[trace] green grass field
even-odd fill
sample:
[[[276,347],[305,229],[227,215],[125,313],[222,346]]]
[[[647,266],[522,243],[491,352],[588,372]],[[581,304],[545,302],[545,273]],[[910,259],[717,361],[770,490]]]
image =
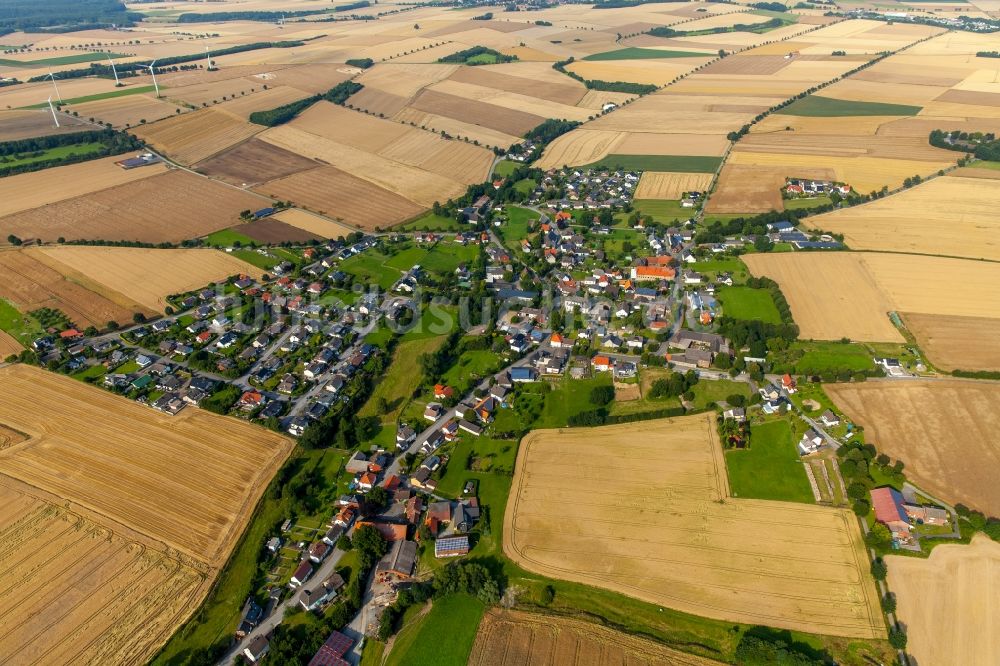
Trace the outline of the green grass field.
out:
[[[27,347],[35,339],[42,336],[44,332],[40,324],[29,315],[20,313],[12,304],[0,298],[0,328],[16,339],[21,344]]]
[[[734,497],[814,503],[814,497],[806,473],[797,453],[792,431],[787,420],[782,419],[751,427],[750,449],[726,451],[725,456],[731,490]]]
[[[422,310],[419,322],[409,330],[404,333],[400,339],[403,342],[417,340],[449,334],[458,326],[458,313],[457,306],[444,305],[432,303]]]
[[[394,423],[396,417],[409,396],[421,375],[419,360],[421,354],[437,351],[446,336],[428,337],[401,342],[395,350],[389,369],[379,381],[369,399],[358,413],[360,417],[378,416],[384,424]],[[384,399],[388,404],[390,411],[386,413],[379,413],[377,409],[380,399]]]
[[[87,53],[79,53],[72,55],[38,59],[25,61],[2,58],[0,58],[0,66],[20,68],[24,67],[31,68],[38,68],[98,61],[106,61],[109,56],[113,58],[122,58],[127,56],[119,54],[110,54],[89,52]]]
[[[469,225],[464,225],[452,218],[436,215],[430,212],[421,217],[394,228],[394,230],[401,231],[456,231],[468,228]]]
[[[589,55],[582,60],[591,61],[628,60],[639,59],[682,58],[695,57],[708,57],[709,54],[696,52],[645,48],[631,47]]]
[[[772,360],[775,372],[810,373],[820,373],[831,370],[847,369],[853,371],[869,370],[873,364],[873,355],[865,346],[855,343],[845,344],[840,342],[822,341],[795,341],[788,350],[776,353]]]
[[[918,106],[859,101],[851,101],[829,98],[817,95],[810,95],[791,104],[776,112],[777,114],[813,117],[884,116],[912,116],[918,114],[923,108]]]
[[[489,350],[471,350],[462,353],[457,362],[447,371],[442,379],[444,383],[455,388],[460,393],[466,393],[473,383],[500,369],[501,365],[500,357],[495,353]]]
[[[356,281],[368,284],[374,283],[383,289],[389,289],[401,276],[401,271],[384,264],[390,258],[371,250],[345,259],[340,265],[341,270],[354,276]]]
[[[783,201],[785,210],[800,210],[813,208],[824,205],[832,204],[830,197],[826,195],[816,197],[787,199]]]
[[[481,65],[496,64],[497,60],[495,55],[488,53],[483,53],[466,59],[465,64],[470,65]]]
[[[587,166],[593,168],[608,168],[612,169],[621,168],[627,170],[677,172],[714,173],[721,164],[722,158],[713,156],[654,155],[633,155],[611,154],[602,159]]]
[[[509,177],[518,167],[522,166],[521,164],[510,160],[499,160],[494,168],[493,175],[500,177]]]
[[[774,324],[781,324],[781,317],[769,292],[764,289],[755,289],[743,286],[721,287],[715,295],[723,306],[725,315],[736,319],[758,321]]]
[[[147,86],[127,87],[112,91],[85,96],[68,99],[64,99],[61,103],[70,105],[137,94],[141,94],[155,91],[154,85]],[[34,109],[47,108],[48,102],[44,102],[19,108],[26,109]],[[166,89],[162,86],[160,86],[161,93]]]
[[[95,154],[104,148],[104,144],[100,142],[89,142],[73,145],[59,146],[42,151],[42,155],[36,156],[28,156],[20,159],[15,156],[9,161],[0,161],[0,167],[11,167],[34,163],[48,160],[59,159],[63,159],[72,154],[80,156]]]
[[[657,200],[643,199],[634,201],[633,208],[637,210],[643,215],[650,215],[655,221],[669,224],[675,221],[680,222],[689,219],[697,210],[693,208],[683,208],[680,204],[680,200]]]
[[[484,604],[470,595],[457,594],[433,600],[431,609],[402,630],[396,638],[392,649],[385,662],[385,666],[463,666],[467,663],[477,631],[485,609]]]
[[[224,229],[206,236],[205,240],[208,245],[219,247],[233,247],[237,242],[241,245],[248,246],[256,243],[253,239],[232,229]]]

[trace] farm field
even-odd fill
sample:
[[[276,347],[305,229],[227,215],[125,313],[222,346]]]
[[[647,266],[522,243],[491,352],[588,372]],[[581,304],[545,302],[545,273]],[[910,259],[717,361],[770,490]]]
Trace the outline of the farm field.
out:
[[[0,420],[8,427],[28,435],[27,441],[0,450],[0,472],[124,526],[212,567],[221,566],[263,489],[292,448],[290,439],[251,425],[198,410],[186,410],[174,418],[63,376],[20,364],[0,369],[0,384],[8,398],[0,409]],[[194,458],[200,462],[195,469],[186,464]],[[185,483],[176,482],[182,466]],[[116,474],[106,475],[109,464]],[[88,424],[82,436],[81,423]],[[44,425],[38,418],[45,413]]]
[[[810,227],[844,235],[845,243],[853,249],[893,251],[1000,260],[1000,221],[995,213],[995,202],[1000,196],[1000,180],[948,176],[934,179],[894,195],[859,206],[839,210],[809,219],[807,223]]]
[[[522,441],[503,530],[504,553],[528,571],[609,589],[674,609],[723,620],[746,622],[839,636],[878,638],[885,634],[878,598],[854,516],[850,512],[811,505],[730,498],[728,480],[712,414],[596,428],[533,431]],[[615,502],[592,503],[591,484],[598,481],[615,486]],[[646,509],[640,522],[623,521],[622,514],[641,507]],[[643,459],[642,467],[614,463],[631,458]],[[648,508],[666,502],[670,510],[654,511]]]
[[[251,124],[242,118],[217,108],[211,107],[169,118],[156,123],[134,128],[134,133],[153,147],[184,165],[191,165],[206,159],[251,138],[263,130],[261,126]]]
[[[96,281],[85,279],[62,266],[53,267],[40,250],[33,248],[29,250],[12,250],[0,252],[0,297],[10,302],[23,314],[42,308],[59,309],[78,327],[85,328],[92,325],[100,329],[109,321],[124,323],[131,321],[135,312],[151,315],[154,311]],[[22,345],[32,340],[21,340]]]
[[[265,245],[278,244],[283,242],[302,243],[320,239],[321,237],[303,229],[285,223],[271,217],[253,221],[233,227],[230,231],[249,238],[256,243]]]
[[[903,337],[889,319],[888,313],[894,309],[890,296],[879,289],[874,278],[857,255],[846,253],[808,254],[802,253],[747,254],[741,258],[755,276],[765,275],[777,281],[791,309],[794,321],[799,326],[801,338],[825,340],[847,337],[853,340],[903,342]]]
[[[273,216],[276,220],[323,238],[332,238],[345,237],[357,230],[353,228],[324,218],[304,210],[292,208],[279,212]]]
[[[887,557],[888,583],[897,598],[897,616],[907,628],[909,639],[906,651],[922,665],[943,664],[991,664],[1000,659],[1000,638],[994,630],[994,620],[1000,612],[1000,598],[994,593],[996,580],[1000,577],[1000,545],[981,534],[976,534],[969,545],[946,544],[936,547],[927,559],[893,556]]]
[[[956,379],[935,381],[873,382],[862,384],[832,384],[825,387],[828,395],[852,420],[865,427],[867,440],[875,444],[878,450],[905,462],[907,476],[921,487],[949,502],[960,502],[991,515],[1000,515],[1000,492],[993,473],[1000,461],[1000,383]]]
[[[732,318],[745,320],[758,321],[774,324],[781,324],[781,316],[768,290],[739,286],[729,286],[719,289],[717,297],[723,306],[725,315]]]
[[[236,224],[240,210],[259,208],[268,203],[264,199],[180,170],[169,170],[136,179],[117,186],[96,190],[92,187],[85,193],[47,205],[37,205],[37,196],[27,199],[38,206],[0,219],[0,231],[26,239],[37,238],[50,242],[62,237],[68,240],[131,240],[149,243],[174,242],[195,238]],[[50,170],[22,175],[39,177],[40,182],[51,182]],[[143,171],[160,167],[142,167],[132,171]]]
[[[51,116],[47,110],[6,110],[0,111],[0,141],[7,141],[81,131],[87,128],[87,124],[83,119],[69,118],[64,122],[60,120],[60,127],[56,128],[52,122]]]
[[[652,641],[627,634],[597,624],[576,619],[511,610],[490,610],[483,616],[468,662],[468,666],[525,666],[529,664],[562,665],[580,663],[585,660],[596,664],[626,664],[637,666],[653,666],[659,664],[674,666],[711,666],[720,662],[675,650]]]
[[[0,449],[0,540],[4,541],[5,579],[19,584],[3,586],[4,614],[14,613],[0,644],[11,663],[30,663],[40,655],[62,664],[85,655],[99,663],[145,662],[200,603],[218,569],[228,557],[266,484],[291,450],[289,439],[247,424],[191,409],[173,418],[69,378],[22,364],[0,369],[0,386],[7,397],[0,409],[0,423],[27,438]],[[44,631],[37,625],[36,616],[46,616]],[[200,460],[196,469],[186,464],[192,459]]]
[[[332,166],[322,166],[283,178],[277,179],[257,187],[257,191],[276,198],[293,202],[297,205],[358,228],[370,230],[378,226],[389,226],[419,215],[424,207],[377,185]]]
[[[34,172],[13,175],[0,179],[0,215],[4,216],[50,204],[161,174],[167,170],[164,165],[154,165],[128,170],[116,166],[115,162],[133,155],[116,155],[71,165],[61,166]],[[5,221],[0,217],[0,229],[4,228]],[[33,233],[25,237],[35,237]]]
[[[66,274],[77,276],[119,294],[155,312],[161,312],[167,304],[166,296],[185,292],[234,275],[245,274],[258,278],[262,275],[262,270],[222,252],[208,249],[161,249],[114,247],[58,246],[32,249],[32,256]]]
[[[789,424],[785,419],[752,425],[750,447],[742,450],[725,450],[725,460],[732,493],[734,497],[809,503],[814,503],[814,497]]]
[[[4,563],[1,621],[6,629],[0,639],[0,650],[9,664],[37,663],[38,659],[64,664],[78,659],[107,663],[140,662],[154,653],[178,624],[199,601],[209,577],[200,568],[159,548],[151,547],[109,527],[105,521],[92,519],[46,499],[35,489],[26,487],[0,474],[0,541]],[[39,626],[38,617],[45,617],[45,626]]]
[[[162,119],[176,114],[176,106],[150,95],[137,94],[121,97],[114,97],[69,105],[70,111],[79,113],[82,118],[93,118],[100,123],[110,123],[116,128],[152,123]]]
[[[1000,336],[996,335],[1000,322],[1000,318],[992,318],[968,316],[946,316],[910,313],[901,313],[906,326],[919,342],[921,349],[936,367],[943,370],[977,370],[1000,371]]]
[[[317,162],[255,138],[251,139],[200,163],[197,168],[199,172],[237,186],[241,187],[258,185],[267,181],[287,176],[319,166]]]
[[[635,192],[635,199],[679,199],[685,192],[694,191],[704,191],[712,182],[712,174],[703,173],[661,172],[647,171],[643,173]]]

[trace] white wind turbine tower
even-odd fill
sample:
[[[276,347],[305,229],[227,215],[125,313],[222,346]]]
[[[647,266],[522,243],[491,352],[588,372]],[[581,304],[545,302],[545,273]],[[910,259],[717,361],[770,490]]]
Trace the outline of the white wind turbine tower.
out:
[[[155,60],[148,66],[147,66],[151,74],[155,89],[156,93],[156,97],[159,99],[160,95],[157,82],[155,76],[154,67],[156,60]]]
[[[116,87],[120,87],[122,85],[117,74],[115,66],[110,54],[109,53],[108,59],[112,69],[116,82]]]
[[[57,96],[61,104],[62,101],[61,95],[58,90],[58,89],[54,75],[50,70],[48,77],[52,79],[51,80]]]
[[[212,61],[208,46],[206,44],[205,48],[207,63],[207,71],[211,71],[213,66],[212,65]]]
[[[56,127],[60,127],[56,113],[52,103],[52,99],[51,94],[47,101],[50,110]]]

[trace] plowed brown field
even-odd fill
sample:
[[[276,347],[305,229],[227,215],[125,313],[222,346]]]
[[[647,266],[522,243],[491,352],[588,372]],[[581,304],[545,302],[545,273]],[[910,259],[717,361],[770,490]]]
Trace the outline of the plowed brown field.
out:
[[[533,431],[522,440],[504,523],[503,550],[519,565],[535,573],[606,588],[656,604],[716,619],[760,624],[836,636],[879,638],[886,635],[879,600],[855,516],[851,512],[814,505],[731,498],[713,414],[606,427]],[[595,485],[615,489],[598,497],[593,494]]]
[[[518,611],[490,610],[482,618],[467,666],[574,666],[581,663],[638,666],[713,666],[721,662],[681,652],[649,640],[629,635],[591,622]]]
[[[200,163],[197,168],[199,172],[238,186],[255,185],[274,179],[283,177],[318,166],[317,162],[255,138]]]
[[[135,134],[155,148],[183,164],[190,165],[206,159],[250,138],[265,128],[251,124],[238,116],[216,108],[207,108],[170,118],[134,129]]]

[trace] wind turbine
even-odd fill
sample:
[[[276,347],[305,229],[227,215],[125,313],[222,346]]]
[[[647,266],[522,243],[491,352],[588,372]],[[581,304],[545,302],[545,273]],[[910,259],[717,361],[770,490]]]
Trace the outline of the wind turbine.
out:
[[[120,87],[122,85],[119,80],[113,60],[109,53],[108,59],[112,69],[116,82],[116,87]]]
[[[207,63],[207,71],[211,71],[213,66],[211,56],[209,50],[209,48],[206,44],[205,48]]]
[[[50,69],[49,76],[52,81],[53,86],[60,103],[62,103],[62,99],[58,89],[54,75]]]
[[[51,94],[47,100],[56,128],[60,127],[55,110],[52,103],[52,99]]]
[[[155,60],[148,66],[147,66],[151,74],[155,89],[156,93],[156,97],[159,99],[160,95],[157,82],[155,76],[154,67],[156,60]]]

